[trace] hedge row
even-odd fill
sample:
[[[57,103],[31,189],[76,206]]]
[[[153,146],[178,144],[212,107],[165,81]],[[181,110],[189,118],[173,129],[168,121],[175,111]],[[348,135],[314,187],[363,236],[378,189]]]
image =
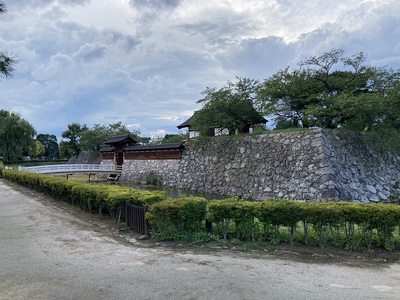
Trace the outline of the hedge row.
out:
[[[294,242],[306,245],[311,244],[323,247],[329,244],[356,251],[362,248],[370,249],[374,246],[384,247],[389,250],[394,248],[397,236],[397,244],[400,236],[396,232],[400,225],[400,206],[395,204],[362,204],[347,202],[304,202],[284,200],[270,200],[259,202],[244,201],[233,198],[222,200],[215,200],[208,202],[202,198],[191,197],[159,202],[151,206],[146,216],[152,227],[152,232],[163,238],[174,238],[206,231],[204,224],[206,208],[208,212],[206,217],[213,225],[212,232],[223,240],[260,241],[266,241],[274,243],[287,242],[292,245]]]
[[[140,206],[148,205],[165,200],[166,196],[166,192],[156,191],[152,192],[139,190],[113,185],[100,185],[54,177],[55,176],[38,174],[13,170],[3,170],[4,177],[9,180],[52,197],[55,199],[65,201],[75,205],[79,204],[82,208],[91,211],[98,210],[98,214],[102,214],[104,208],[107,210],[111,217],[117,217],[119,221],[125,206],[125,201],[129,200],[132,204]]]
[[[217,225],[216,231],[226,240],[229,233],[239,239],[249,239],[276,240],[283,232],[287,233],[287,240],[291,245],[295,238],[303,243],[308,245],[311,230],[318,243],[323,248],[328,242],[337,245],[342,245],[355,251],[361,246],[370,248],[375,244],[389,249],[393,248],[395,230],[400,226],[400,206],[395,204],[363,204],[347,202],[304,202],[284,200],[271,200],[259,202],[239,201],[235,199],[226,200],[213,200],[208,204],[209,214],[209,219]]]
[[[361,204],[346,202],[304,202],[284,200],[270,200],[259,202],[254,202],[239,200],[235,198],[207,201],[203,198],[191,197],[167,200],[165,192],[143,191],[112,185],[97,185],[49,176],[11,170],[3,170],[4,176],[8,179],[58,199],[77,204],[90,211],[97,210],[101,214],[103,209],[107,209],[112,217],[120,217],[127,200],[136,205],[149,205],[150,208],[146,216],[152,227],[152,232],[164,237],[169,237],[174,234],[190,234],[206,232],[204,224],[206,218],[213,224],[212,232],[224,240],[261,241],[267,241],[275,243],[286,241],[291,244],[295,242],[305,244],[317,244],[321,247],[331,244],[344,247],[350,250],[380,246],[391,250],[399,241],[396,229],[400,228],[400,206],[395,204]]]

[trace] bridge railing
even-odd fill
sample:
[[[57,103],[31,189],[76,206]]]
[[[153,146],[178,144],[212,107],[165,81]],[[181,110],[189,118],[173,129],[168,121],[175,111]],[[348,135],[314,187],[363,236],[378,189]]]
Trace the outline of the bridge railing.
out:
[[[62,164],[60,165],[49,165],[29,167],[19,167],[19,171],[25,171],[29,172],[46,174],[55,173],[81,172],[122,172],[122,166],[106,164]]]

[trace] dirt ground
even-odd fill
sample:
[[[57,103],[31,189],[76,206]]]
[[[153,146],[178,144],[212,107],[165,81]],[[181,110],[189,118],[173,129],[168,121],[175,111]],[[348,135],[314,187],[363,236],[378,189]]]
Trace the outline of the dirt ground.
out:
[[[66,213],[77,217],[94,225],[121,242],[132,243],[137,247],[148,248],[161,248],[181,252],[189,251],[201,253],[224,253],[256,258],[265,255],[272,255],[277,258],[288,259],[301,262],[314,263],[327,263],[342,264],[350,266],[361,267],[400,262],[400,252],[397,250],[391,252],[377,247],[370,252],[355,252],[349,251],[339,248],[329,247],[321,249],[319,247],[299,245],[291,246],[287,244],[274,245],[258,242],[246,242],[246,251],[240,251],[236,245],[229,243],[208,242],[199,244],[195,244],[188,242],[159,241],[152,239],[145,239],[139,234],[125,227],[124,224],[120,225],[116,224],[116,221],[106,216],[101,217],[96,214],[91,214],[77,207],[72,206],[67,203],[61,201],[57,201],[49,197],[44,196],[35,198],[45,206],[55,206],[61,209]],[[20,186],[14,185],[13,186],[21,192],[35,196],[35,192]]]

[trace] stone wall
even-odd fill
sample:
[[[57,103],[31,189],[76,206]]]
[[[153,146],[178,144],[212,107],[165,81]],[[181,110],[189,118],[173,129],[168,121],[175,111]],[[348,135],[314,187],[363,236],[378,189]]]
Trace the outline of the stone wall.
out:
[[[348,133],[339,131],[317,130],[265,134],[256,136],[241,136],[214,138],[203,143],[190,144],[185,148],[181,160],[151,160],[145,161],[125,160],[121,180],[143,182],[150,171],[161,177],[162,184],[168,187],[201,191],[261,200],[273,197],[290,199],[319,201],[336,200],[347,200],[367,202],[371,201],[388,200],[400,178],[400,158],[374,151],[363,142],[361,134]]]
[[[349,199],[364,202],[371,202],[388,201],[395,193],[400,194],[399,184],[400,182],[400,157],[385,153],[374,151],[366,142],[360,133],[336,131],[326,131],[323,136],[324,142],[324,151],[326,159],[329,163],[338,199],[343,200]]]
[[[253,199],[265,199],[273,197],[292,199],[326,199],[335,197],[334,184],[329,165],[325,158],[322,145],[322,131],[294,132],[241,137],[214,139],[203,145],[194,147],[189,147],[183,156],[181,163],[181,178],[175,187],[192,189],[229,195],[235,195]]]
[[[153,173],[159,176],[162,181],[162,185],[169,186],[173,186],[177,184],[177,175],[179,172],[180,160],[173,160],[169,159],[167,160],[124,160],[123,169],[120,179],[121,180],[131,181],[141,183],[146,183],[146,178],[149,173]]]

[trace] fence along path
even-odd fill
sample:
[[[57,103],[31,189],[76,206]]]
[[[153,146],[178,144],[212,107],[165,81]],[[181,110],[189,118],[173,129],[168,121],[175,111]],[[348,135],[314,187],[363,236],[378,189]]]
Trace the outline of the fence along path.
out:
[[[125,211],[126,225],[128,227],[133,230],[147,236],[149,236],[149,229],[150,225],[145,217],[145,215],[149,208],[147,205],[143,206],[138,206],[129,204],[129,201],[126,201]]]
[[[22,171],[37,173],[45,174],[60,173],[65,173],[88,172],[116,172],[120,173],[122,170],[122,166],[117,165],[95,164],[61,164],[59,165],[49,165],[29,167],[19,167],[19,170]]]

